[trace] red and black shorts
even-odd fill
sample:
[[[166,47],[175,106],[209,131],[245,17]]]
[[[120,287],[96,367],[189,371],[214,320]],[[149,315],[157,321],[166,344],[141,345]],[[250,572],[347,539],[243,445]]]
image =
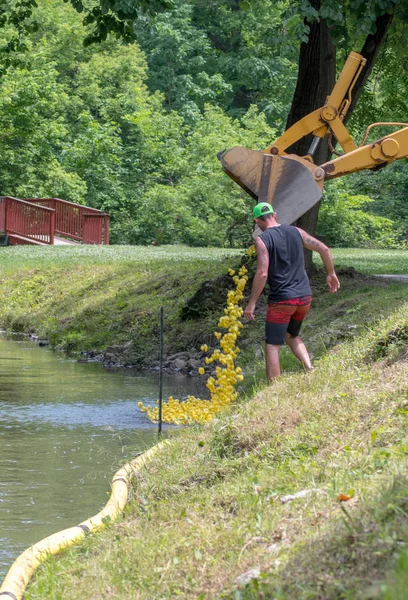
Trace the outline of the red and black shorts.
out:
[[[290,299],[268,305],[266,320],[265,340],[267,344],[274,345],[283,345],[285,341],[286,333],[288,333],[293,337],[298,337],[303,320],[308,315],[312,300],[312,296],[305,296],[303,297]]]

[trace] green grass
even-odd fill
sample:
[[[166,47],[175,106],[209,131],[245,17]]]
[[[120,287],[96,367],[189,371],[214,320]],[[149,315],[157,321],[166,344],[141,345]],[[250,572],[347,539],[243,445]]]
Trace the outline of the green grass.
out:
[[[242,250],[211,248],[193,248],[186,246],[101,246],[95,245],[79,246],[19,246],[0,248],[1,264],[1,271],[10,271],[16,269],[25,269],[38,268],[45,269],[50,267],[61,268],[79,265],[89,266],[98,265],[112,265],[133,263],[147,265],[162,263],[169,265],[176,263],[189,263],[202,261],[206,263],[218,262],[224,258],[242,255]]]
[[[304,600],[308,599],[403,599],[407,583],[408,529],[407,469],[408,465],[408,309],[406,284],[355,276],[347,267],[366,273],[407,273],[406,252],[335,250],[336,263],[343,268],[340,293],[331,296],[326,290],[322,271],[313,279],[314,303],[302,335],[315,356],[316,371],[305,376],[285,348],[282,355],[284,374],[273,386],[265,387],[263,371],[263,310],[261,302],[257,320],[243,328],[241,361],[246,376],[239,403],[209,425],[176,430],[171,435],[172,442],[138,477],[124,519],[42,566],[25,597],[32,599],[114,598],[133,599],[202,598]],[[131,332],[147,345],[155,328],[149,318],[164,301],[169,324],[168,339],[178,338],[180,345],[208,340],[220,306],[196,319],[180,322],[180,311],[205,280],[217,277],[238,260],[236,254],[225,259],[224,251],[182,249],[183,259],[176,249],[148,248],[148,260],[135,249],[117,248],[123,259],[116,261],[116,249],[110,247],[102,262],[97,248],[75,249],[75,257],[65,250],[38,252],[35,268],[22,250],[10,249],[15,271],[3,270],[2,285],[7,294],[0,302],[0,320],[25,319],[34,326],[54,317],[66,333],[85,336],[80,343],[96,340],[105,320],[110,339],[124,339]],[[247,584],[240,584],[238,578],[247,572],[259,574]],[[286,495],[307,490],[306,495],[283,503]],[[347,494],[352,500],[341,503],[338,494]],[[81,267],[81,252],[88,258]]]
[[[338,248],[333,250],[333,254],[335,259],[336,267],[353,267],[358,271],[367,275],[384,274],[408,274],[408,250],[376,250],[354,249],[343,249]]]
[[[223,294],[208,302],[200,311],[200,319],[179,322],[183,308],[205,280],[217,280],[230,266],[238,263],[244,251],[210,248],[191,248],[183,246],[149,247],[117,246],[20,247],[1,248],[0,281],[3,290],[0,299],[0,326],[10,331],[35,333],[50,340],[53,345],[72,353],[83,351],[102,351],[111,346],[134,341],[134,351],[127,356],[132,364],[145,365],[157,358],[157,328],[160,306],[165,308],[166,350],[171,353],[198,346],[204,341],[211,344],[211,333],[215,326],[224,300]],[[331,331],[339,320],[344,324],[348,313],[358,310],[363,314],[359,325],[372,320],[371,302],[367,293],[367,308],[357,302],[354,280],[343,279],[340,296],[345,298],[343,312],[340,317],[333,314],[331,301],[324,289],[324,276],[322,272],[316,279],[314,287],[316,292],[312,316],[317,311],[329,322],[326,333],[320,322],[318,335],[311,332],[312,350],[317,356],[333,343],[338,333]],[[406,272],[408,265],[408,253],[400,251],[335,250],[335,258],[340,267],[352,267],[358,271],[379,273]],[[263,340],[261,319],[258,327],[248,328],[248,345],[253,340]],[[290,354],[283,352],[283,368],[292,369],[298,368]],[[392,293],[383,293],[385,307],[395,303]],[[262,343],[256,347],[258,354],[263,352]],[[247,351],[248,360],[253,362],[253,353]],[[309,323],[315,329],[314,316]],[[372,285],[372,295],[379,290]]]
[[[41,248],[24,246],[4,249],[0,270],[2,293],[0,300],[0,325],[10,331],[35,333],[69,352],[103,350],[109,346],[134,341],[134,350],[127,358],[133,364],[147,364],[158,357],[158,328],[160,307],[165,308],[166,348],[171,352],[181,350],[180,344],[193,343],[197,333],[193,330],[190,336],[186,327],[177,338],[173,335],[183,307],[204,280],[217,278],[226,272],[228,267],[242,252],[213,249],[193,249],[185,247],[149,248],[133,247],[60,247]]]
[[[38,247],[32,246],[14,246],[16,247],[0,248],[1,264],[1,271],[8,271],[23,268],[67,267],[81,264],[86,266],[131,263],[155,264],[162,261],[166,263],[181,262],[195,262],[201,260],[208,262],[217,262],[222,258],[239,256],[243,250],[235,249],[205,248],[193,248],[185,246],[140,247],[136,246],[63,246]],[[408,251],[402,250],[332,249],[337,267],[352,267],[359,271],[366,274],[381,274],[408,273]],[[320,262],[319,256],[315,255],[316,262]]]
[[[40,570],[27,595],[27,599],[139,598],[266,598],[282,600],[400,598],[406,579],[404,568],[408,543],[407,511],[408,423],[408,349],[405,336],[408,329],[408,304],[401,300],[399,307],[355,339],[342,342],[321,357],[313,374],[287,374],[272,386],[260,388],[252,399],[242,402],[207,427],[195,427],[173,433],[172,442],[135,480],[134,497],[123,520],[57,559],[50,559]],[[250,572],[258,574],[255,580],[240,586],[238,577]],[[305,490],[307,495],[285,502],[285,497]],[[340,493],[352,497],[347,503],[338,501]],[[381,362],[372,362],[381,348]]]

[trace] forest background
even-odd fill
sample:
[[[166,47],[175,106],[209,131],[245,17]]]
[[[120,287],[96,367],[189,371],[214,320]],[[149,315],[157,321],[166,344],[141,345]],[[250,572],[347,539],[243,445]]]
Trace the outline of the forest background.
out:
[[[112,216],[112,243],[129,244],[158,244],[179,243],[197,246],[241,246],[249,240],[251,199],[223,173],[216,152],[239,144],[258,150],[270,145],[284,130],[298,79],[299,47],[308,41],[309,22],[326,19],[336,46],[337,72],[351,50],[359,51],[379,16],[391,9],[395,13],[357,106],[347,126],[358,144],[368,124],[380,121],[407,121],[408,65],[406,48],[408,13],[405,1],[389,0],[324,2],[317,13],[311,1],[267,0],[175,0],[157,3],[159,11],[139,13],[132,25],[132,35],[104,26],[103,15],[112,17],[111,5],[144,4],[109,1],[65,3],[61,0],[1,0],[0,59],[0,194],[21,197],[58,197],[104,210]],[[363,172],[326,184],[316,232],[331,245],[347,247],[406,247],[408,224],[408,170],[404,159],[379,172]],[[99,35],[93,34],[98,19]]]

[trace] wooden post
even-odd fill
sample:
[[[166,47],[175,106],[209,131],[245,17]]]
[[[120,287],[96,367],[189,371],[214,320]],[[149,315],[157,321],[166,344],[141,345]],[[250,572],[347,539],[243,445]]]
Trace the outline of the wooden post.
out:
[[[161,438],[162,430],[162,402],[163,380],[163,328],[164,330],[163,323],[163,307],[161,307],[160,312],[160,356],[159,361],[160,365],[159,384],[159,405],[158,428],[158,434]]]

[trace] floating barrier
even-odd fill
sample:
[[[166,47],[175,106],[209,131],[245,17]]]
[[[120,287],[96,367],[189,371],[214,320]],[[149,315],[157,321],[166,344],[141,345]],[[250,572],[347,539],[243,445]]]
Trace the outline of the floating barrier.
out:
[[[36,570],[50,555],[54,555],[67,548],[81,541],[88,533],[97,531],[119,516],[127,504],[130,482],[132,478],[154,454],[170,442],[163,441],[143,453],[139,454],[136,458],[117,471],[112,480],[110,498],[103,510],[94,516],[78,525],[58,532],[44,539],[27,549],[18,557],[9,570],[0,589],[0,600],[20,600],[31,578]]]

